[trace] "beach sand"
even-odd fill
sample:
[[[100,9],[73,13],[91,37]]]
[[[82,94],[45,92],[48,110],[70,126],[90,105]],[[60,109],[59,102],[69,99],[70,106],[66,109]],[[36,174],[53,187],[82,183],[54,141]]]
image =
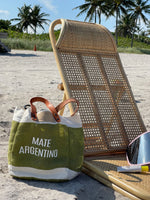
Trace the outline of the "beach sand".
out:
[[[57,89],[57,85],[61,82],[60,76],[57,68],[53,52],[26,51],[20,50],[13,50],[8,54],[0,54],[0,129],[0,195],[1,195],[0,199],[5,200],[21,200],[25,199],[52,200],[95,200],[102,199],[111,200],[115,199],[120,200],[124,200],[128,199],[117,192],[107,187],[95,180],[82,173],[78,177],[71,181],[62,183],[53,183],[41,181],[14,179],[8,174],[7,163],[7,154],[9,134],[14,110],[16,106],[21,107],[29,103],[30,98],[37,96],[41,96],[51,101],[55,106],[62,101],[63,92]],[[119,54],[129,81],[136,101],[145,124],[149,131],[150,126],[150,92],[150,55],[124,54]],[[66,109],[65,113],[67,116],[68,112]]]

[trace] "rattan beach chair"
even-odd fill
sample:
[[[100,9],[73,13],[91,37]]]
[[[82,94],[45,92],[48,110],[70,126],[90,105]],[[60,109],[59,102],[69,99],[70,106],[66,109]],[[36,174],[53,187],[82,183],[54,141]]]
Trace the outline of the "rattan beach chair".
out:
[[[127,165],[125,154],[127,146],[132,140],[140,134],[146,131],[146,129],[142,120],[136,104],[128,81],[120,60],[113,37],[105,27],[96,24],[60,19],[51,23],[50,30],[50,34],[51,42],[57,63],[64,87],[64,98],[69,98],[73,97],[78,99],[80,103],[79,111],[83,126],[85,141],[85,151],[84,149],[85,158],[83,172],[89,175],[110,187],[133,199],[150,199],[149,185],[150,181],[150,174],[122,174],[117,172],[117,166]],[[54,30],[57,24],[61,24],[61,32],[57,41],[55,37]],[[74,106],[70,104],[70,111],[73,112]]]

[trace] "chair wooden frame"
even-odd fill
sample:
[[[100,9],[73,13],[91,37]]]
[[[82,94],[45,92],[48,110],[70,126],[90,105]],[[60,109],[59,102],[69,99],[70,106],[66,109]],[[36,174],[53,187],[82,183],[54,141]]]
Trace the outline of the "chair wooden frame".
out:
[[[117,173],[116,170],[117,166],[127,165],[125,154],[127,145],[137,136],[146,130],[136,104],[128,81],[120,60],[114,40],[109,31],[104,27],[100,25],[89,23],[60,19],[53,22],[50,27],[50,34],[51,42],[64,88],[64,99],[73,97],[78,99],[80,103],[80,107],[79,111],[83,126],[85,137],[85,158],[83,171],[93,177],[101,181],[108,186],[113,185],[113,188],[121,192],[125,195],[133,199],[150,199],[147,186],[148,176],[138,175],[134,175],[128,176]],[[55,39],[54,28],[59,24],[61,24],[61,31],[58,40]],[[71,104],[70,107],[70,112],[72,113],[75,107]],[[135,185],[133,176],[138,180]],[[126,177],[130,177],[128,182]]]

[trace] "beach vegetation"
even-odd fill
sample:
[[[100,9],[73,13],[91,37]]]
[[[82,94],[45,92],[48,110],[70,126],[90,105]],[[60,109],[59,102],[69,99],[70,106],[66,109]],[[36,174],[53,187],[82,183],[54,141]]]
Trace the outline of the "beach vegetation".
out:
[[[9,48],[14,49],[34,50],[34,45],[36,45],[36,49],[42,51],[52,51],[49,35],[48,33],[38,34],[35,37],[35,34],[31,34],[23,33],[15,31],[9,30],[5,30],[8,34],[8,38],[6,39],[1,39]],[[126,37],[121,31],[118,37],[118,51],[121,52],[126,52],[131,53],[129,52],[142,53],[149,53],[150,49],[150,38],[146,36],[140,35],[134,35],[134,44],[133,48],[134,49],[130,48],[132,36],[127,34]],[[60,30],[56,30],[55,33],[56,41],[59,36]],[[112,34],[115,40],[115,33],[112,33]],[[2,30],[1,28],[0,32],[4,32],[3,28]]]
[[[40,51],[52,51],[52,49],[50,41],[49,34],[48,33],[44,33],[35,35],[36,34],[31,34],[15,31],[10,30],[0,29],[0,32],[7,32],[8,34],[8,38],[6,39],[1,39],[2,42],[11,49],[20,49],[29,50],[33,50],[35,45],[36,45],[36,49]],[[56,40],[59,36],[60,30],[56,30],[55,33]]]
[[[44,38],[44,40],[38,39],[34,40],[17,38],[9,38],[5,39],[1,39],[3,43],[11,49],[15,49],[30,50],[34,50],[35,44],[36,46],[36,50],[39,51],[52,51],[52,47],[49,39],[45,40]]]

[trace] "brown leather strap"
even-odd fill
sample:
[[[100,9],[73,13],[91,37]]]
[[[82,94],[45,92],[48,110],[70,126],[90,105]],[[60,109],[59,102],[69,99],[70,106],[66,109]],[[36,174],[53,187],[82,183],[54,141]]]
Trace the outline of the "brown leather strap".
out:
[[[35,97],[30,100],[31,110],[31,116],[33,120],[37,120],[37,114],[36,107],[32,104],[35,102],[43,102],[51,112],[52,112],[53,116],[57,122],[60,122],[60,118],[57,111],[53,105],[46,99],[41,97]]]
[[[71,99],[68,99],[62,102],[56,107],[55,108],[58,113],[65,105],[69,103],[74,102],[78,105],[77,106],[74,112],[71,116],[76,115],[74,114],[78,111],[79,107],[79,101],[78,100],[74,98],[69,98]]]

